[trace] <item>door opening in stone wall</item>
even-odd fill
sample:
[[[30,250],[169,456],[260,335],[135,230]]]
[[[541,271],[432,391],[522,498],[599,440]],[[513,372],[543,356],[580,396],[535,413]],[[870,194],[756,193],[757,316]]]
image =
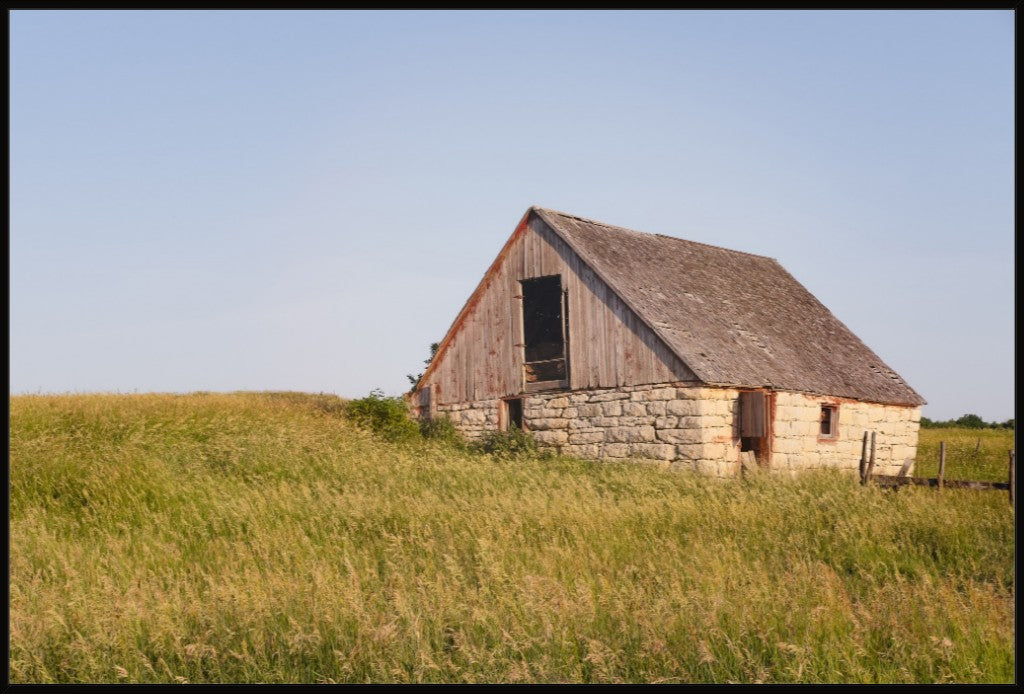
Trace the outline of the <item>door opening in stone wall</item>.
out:
[[[770,395],[762,391],[741,391],[739,397],[739,424],[740,446],[741,455],[746,452],[753,452],[758,465],[764,467],[768,466],[770,453]]]
[[[502,408],[501,417],[502,429],[508,431],[523,429],[523,401],[519,398],[502,400]]]

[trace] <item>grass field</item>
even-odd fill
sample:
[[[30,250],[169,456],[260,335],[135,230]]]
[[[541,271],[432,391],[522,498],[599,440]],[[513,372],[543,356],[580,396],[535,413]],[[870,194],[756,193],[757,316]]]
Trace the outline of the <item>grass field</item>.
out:
[[[1004,493],[906,488],[897,493],[858,485],[852,476],[818,473],[791,480],[773,478],[720,482],[644,465],[593,463],[569,459],[498,459],[426,441],[390,445],[350,426],[334,397],[293,394],[15,396],[10,402],[10,679],[18,682],[1011,682],[1014,663],[1014,519]],[[923,432],[922,455],[946,435],[934,429]],[[1008,439],[991,443],[993,461],[1005,455]]]
[[[946,457],[945,476],[950,479],[967,479],[1006,482],[1008,477],[1008,451],[1014,449],[1013,430],[1003,429],[938,428],[940,429],[921,429],[914,476],[931,477],[937,476],[939,460],[939,445],[943,440],[946,444]]]

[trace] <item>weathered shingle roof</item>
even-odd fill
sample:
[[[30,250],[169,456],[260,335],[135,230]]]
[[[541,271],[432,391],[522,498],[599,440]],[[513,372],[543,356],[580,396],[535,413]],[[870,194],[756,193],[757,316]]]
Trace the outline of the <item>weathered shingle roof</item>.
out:
[[[774,259],[661,235],[633,231],[535,206],[532,210],[580,256],[705,383],[717,385],[755,387],[765,386],[890,404],[923,405],[925,401]]]

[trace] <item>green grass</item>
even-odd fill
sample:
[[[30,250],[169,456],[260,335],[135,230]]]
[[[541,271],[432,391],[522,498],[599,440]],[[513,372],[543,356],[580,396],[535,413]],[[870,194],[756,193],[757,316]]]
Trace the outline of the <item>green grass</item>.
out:
[[[907,488],[898,493],[858,485],[850,475],[826,474],[721,482],[645,465],[594,463],[570,459],[498,459],[427,441],[391,445],[355,428],[341,415],[342,403],[327,396],[249,394],[25,396],[11,397],[10,490],[10,678],[12,682],[1011,682],[1013,677],[1013,518],[1003,493]]]
[[[945,478],[952,479],[986,480],[1005,482],[1008,478],[1008,452],[1014,448],[1014,431],[1009,429],[971,429],[950,427],[952,428],[921,429],[914,475],[924,477],[936,477],[938,472],[940,442],[946,442],[946,455]]]

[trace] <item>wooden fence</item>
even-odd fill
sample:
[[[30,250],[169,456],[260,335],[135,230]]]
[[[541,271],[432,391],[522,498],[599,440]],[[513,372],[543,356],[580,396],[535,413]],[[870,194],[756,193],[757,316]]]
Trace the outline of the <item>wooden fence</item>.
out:
[[[862,453],[859,466],[861,485],[873,482],[883,487],[897,489],[901,486],[914,485],[933,487],[940,491],[945,487],[984,490],[1007,490],[1010,504],[1014,506],[1015,456],[1014,450],[1009,450],[1008,473],[1008,482],[1002,482],[966,480],[945,480],[945,465],[946,459],[945,442],[940,442],[940,455],[938,476],[934,478],[914,477],[907,476],[914,459],[908,457],[897,475],[875,475],[873,471],[875,463],[876,432],[870,432],[870,449],[869,445],[869,432],[865,431],[862,446]]]

